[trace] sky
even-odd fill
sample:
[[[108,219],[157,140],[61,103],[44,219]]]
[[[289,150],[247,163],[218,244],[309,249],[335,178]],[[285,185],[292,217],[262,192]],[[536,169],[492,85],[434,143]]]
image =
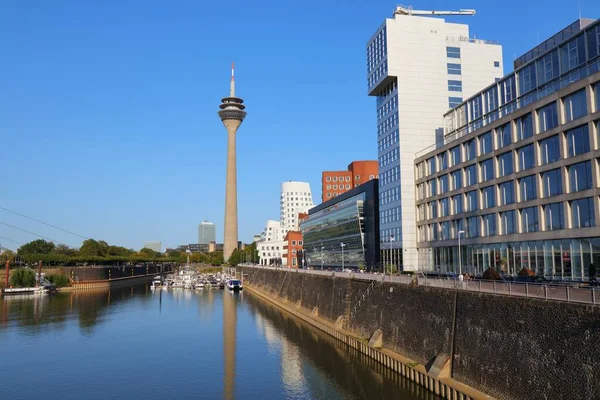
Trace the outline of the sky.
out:
[[[227,134],[217,114],[221,98],[228,95],[231,61],[236,63],[236,94],[244,99],[248,114],[237,134],[239,239],[248,242],[263,229],[266,219],[279,219],[279,195],[282,181],[309,181],[316,205],[320,202],[320,179],[322,170],[344,170],[352,160],[377,159],[375,99],[366,95],[366,42],[392,12],[397,1],[379,0],[231,1],[163,1],[153,0],[61,1],[3,0],[0,16],[0,183],[0,206],[85,236],[138,250],[144,241],[161,240],[163,248],[197,242],[197,225],[204,219],[217,225],[217,241],[223,240],[226,146]],[[539,0],[499,2],[493,1],[414,1],[415,10],[477,9],[476,17],[445,17],[448,21],[469,24],[471,36],[498,41],[503,45],[505,72],[510,72],[514,59],[581,16],[600,18],[600,2],[589,0],[575,2]],[[0,245],[14,249],[40,235],[77,248],[83,239],[0,209]],[[5,224],[32,232],[27,234]]]

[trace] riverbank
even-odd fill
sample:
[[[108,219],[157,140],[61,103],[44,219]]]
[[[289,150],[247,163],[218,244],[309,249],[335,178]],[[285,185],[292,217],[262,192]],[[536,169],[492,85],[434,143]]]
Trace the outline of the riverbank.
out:
[[[492,397],[476,390],[453,379],[448,376],[448,365],[432,368],[428,371],[425,367],[417,362],[385,348],[377,347],[378,341],[359,337],[341,328],[341,321],[334,323],[318,316],[318,309],[308,310],[302,307],[301,303],[290,304],[288,300],[279,298],[271,295],[245,282],[245,289],[324,332],[355,350],[367,356],[392,370],[402,376],[422,386],[445,399],[484,400],[492,400]]]

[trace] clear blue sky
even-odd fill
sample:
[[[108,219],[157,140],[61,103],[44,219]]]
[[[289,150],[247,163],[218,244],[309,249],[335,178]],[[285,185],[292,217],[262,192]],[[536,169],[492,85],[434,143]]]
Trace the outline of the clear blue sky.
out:
[[[368,39],[392,11],[398,1],[227,1],[45,1],[3,0],[0,16],[0,143],[2,187],[0,205],[97,239],[139,249],[145,240],[161,240],[164,247],[197,241],[197,224],[205,218],[217,223],[217,240],[222,240],[226,143],[226,133],[216,113],[221,98],[228,94],[230,62],[236,60],[237,93],[246,100],[248,115],[238,133],[239,239],[248,241],[261,230],[266,219],[278,219],[280,183],[287,180],[309,181],[317,204],[320,200],[320,171],[345,168],[352,159],[376,159],[375,100],[366,95],[365,46]],[[454,22],[470,23],[472,36],[500,41],[504,48],[505,67],[510,70],[513,59],[577,18],[580,6],[583,17],[600,18],[600,2],[593,0],[577,2],[535,0],[531,1],[440,1],[413,2],[414,9],[445,9],[476,8],[476,17],[447,17]],[[82,240],[0,210],[0,220],[77,247]],[[22,243],[34,240],[34,236],[0,225],[0,235]],[[12,249],[19,246],[0,238],[0,243]]]

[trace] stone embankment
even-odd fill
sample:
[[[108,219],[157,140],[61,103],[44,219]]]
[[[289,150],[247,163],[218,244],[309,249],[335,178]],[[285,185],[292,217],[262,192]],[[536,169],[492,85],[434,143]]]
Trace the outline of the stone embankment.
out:
[[[600,399],[600,307],[596,306],[403,285],[296,273],[292,270],[276,271],[242,267],[245,286],[358,350],[446,398],[551,399]]]

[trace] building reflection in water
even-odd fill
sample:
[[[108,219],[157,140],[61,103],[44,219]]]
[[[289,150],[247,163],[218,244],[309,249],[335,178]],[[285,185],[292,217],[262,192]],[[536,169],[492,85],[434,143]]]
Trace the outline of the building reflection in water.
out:
[[[235,398],[235,377],[236,355],[236,340],[237,318],[237,306],[241,293],[229,292],[227,291],[223,293],[223,333],[224,355],[224,399],[231,400]]]

